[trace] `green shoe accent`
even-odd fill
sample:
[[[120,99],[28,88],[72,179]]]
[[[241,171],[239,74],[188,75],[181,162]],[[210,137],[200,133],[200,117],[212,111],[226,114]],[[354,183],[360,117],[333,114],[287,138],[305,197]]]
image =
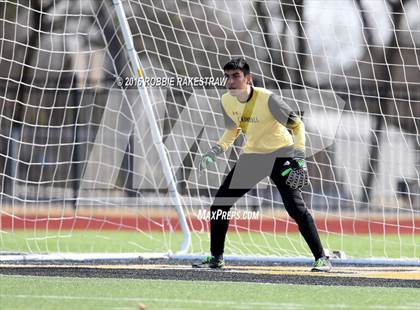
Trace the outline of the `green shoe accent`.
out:
[[[327,257],[322,257],[315,261],[315,262],[311,271],[316,272],[327,272],[331,271],[332,267],[331,263]]]

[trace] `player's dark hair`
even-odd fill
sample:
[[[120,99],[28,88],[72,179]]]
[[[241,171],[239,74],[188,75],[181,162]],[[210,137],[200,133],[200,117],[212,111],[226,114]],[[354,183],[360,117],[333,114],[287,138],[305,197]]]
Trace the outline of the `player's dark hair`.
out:
[[[239,58],[235,58],[230,60],[229,62],[224,65],[223,70],[225,71],[230,70],[234,70],[238,69],[242,71],[244,75],[245,76],[249,74],[250,74],[250,69],[249,65],[244,58],[240,57]]]

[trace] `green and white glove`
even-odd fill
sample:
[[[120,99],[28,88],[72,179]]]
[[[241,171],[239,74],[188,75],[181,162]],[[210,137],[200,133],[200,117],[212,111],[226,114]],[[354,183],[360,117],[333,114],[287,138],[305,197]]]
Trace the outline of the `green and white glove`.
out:
[[[206,169],[212,164],[216,161],[215,160],[216,156],[224,152],[220,145],[215,145],[217,146],[212,147],[207,153],[202,156],[199,166],[199,170],[200,172]]]
[[[305,185],[309,184],[309,178],[306,163],[303,158],[296,158],[290,161],[288,161],[284,164],[284,168],[280,175],[287,178],[285,183],[293,189],[300,189]]]

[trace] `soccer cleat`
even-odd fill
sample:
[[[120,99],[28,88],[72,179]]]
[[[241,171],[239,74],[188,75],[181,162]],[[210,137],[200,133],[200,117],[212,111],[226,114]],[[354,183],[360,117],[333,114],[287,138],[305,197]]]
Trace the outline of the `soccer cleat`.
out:
[[[219,269],[224,267],[224,263],[223,256],[208,256],[200,263],[196,264],[192,264],[192,267],[195,268],[204,268]]]
[[[310,270],[313,272],[329,272],[332,268],[332,266],[330,260],[326,257],[321,257],[315,261],[313,268]]]

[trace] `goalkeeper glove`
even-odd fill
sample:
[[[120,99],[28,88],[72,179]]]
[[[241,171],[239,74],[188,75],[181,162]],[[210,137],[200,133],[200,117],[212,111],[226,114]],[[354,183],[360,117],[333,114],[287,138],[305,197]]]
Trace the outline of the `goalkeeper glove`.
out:
[[[290,161],[287,161],[284,165],[285,169],[281,173],[282,176],[285,177],[287,176],[286,183],[289,186],[293,189],[300,189],[305,185],[309,184],[309,178],[307,169],[305,161],[303,158],[296,158]]]
[[[222,153],[223,153],[223,149],[218,145],[217,145],[212,148],[204,155],[202,157],[199,166],[199,170],[200,172],[208,168],[209,166],[215,162],[215,160],[216,156]]]

